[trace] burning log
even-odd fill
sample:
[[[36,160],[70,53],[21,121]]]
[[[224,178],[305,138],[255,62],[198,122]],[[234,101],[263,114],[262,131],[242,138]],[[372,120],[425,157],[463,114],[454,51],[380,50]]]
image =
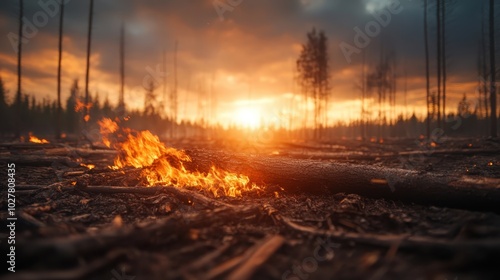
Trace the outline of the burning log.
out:
[[[477,179],[470,177],[455,178],[441,174],[422,173],[417,171],[361,165],[285,158],[237,155],[200,151],[192,151],[188,154],[193,160],[188,167],[194,170],[207,171],[213,164],[226,170],[248,176],[252,182],[261,185],[278,185],[288,192],[307,192],[319,194],[332,193],[353,193],[374,198],[384,198],[429,205],[427,204],[456,208],[492,211],[498,212],[498,206],[500,202],[500,179]]]

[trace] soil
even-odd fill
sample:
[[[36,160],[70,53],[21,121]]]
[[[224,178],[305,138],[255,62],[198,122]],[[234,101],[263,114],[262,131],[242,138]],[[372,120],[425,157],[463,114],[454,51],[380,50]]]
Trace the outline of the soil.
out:
[[[0,144],[0,161],[4,172],[9,161],[27,156],[68,156],[70,160],[37,165],[35,160],[16,163],[16,274],[1,272],[5,279],[298,279],[500,279],[500,214],[439,207],[433,205],[406,203],[384,199],[374,199],[347,193],[328,194],[288,193],[285,186],[265,186],[264,190],[246,193],[241,198],[217,197],[189,188],[180,193],[167,188],[148,193],[126,193],[90,192],[85,186],[113,186],[142,189],[138,169],[109,170],[115,156],[108,151],[71,152],[72,143],[41,145]],[[500,179],[500,142],[488,139],[447,139],[433,144],[421,140],[385,140],[384,144],[347,140],[325,143],[260,143],[187,141],[172,143],[177,147],[189,150],[201,149],[264,155],[351,163],[418,170],[422,172],[479,178]],[[0,200],[1,220],[7,220],[7,190],[2,187]],[[7,240],[8,234],[4,227],[0,240]],[[95,168],[90,170],[79,163],[94,164]],[[2,173],[1,182],[7,182],[6,172]],[[2,241],[2,252],[7,252],[7,245]]]

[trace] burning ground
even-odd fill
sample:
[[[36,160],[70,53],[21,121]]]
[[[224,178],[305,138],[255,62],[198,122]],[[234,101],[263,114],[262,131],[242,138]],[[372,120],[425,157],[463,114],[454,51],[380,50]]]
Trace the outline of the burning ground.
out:
[[[45,143],[6,143],[1,146],[1,162],[16,162],[17,243],[17,272],[14,279],[343,279],[494,279],[499,276],[497,262],[500,255],[500,218],[498,209],[489,206],[499,202],[500,143],[486,140],[451,140],[433,144],[423,141],[387,141],[383,144],[350,141],[316,144],[293,143],[189,142],[164,143],[150,132],[128,130],[112,120],[102,120],[101,131],[104,142],[84,145],[77,139]],[[6,194],[3,189],[0,207],[7,210]],[[421,193],[410,188],[422,187]]]

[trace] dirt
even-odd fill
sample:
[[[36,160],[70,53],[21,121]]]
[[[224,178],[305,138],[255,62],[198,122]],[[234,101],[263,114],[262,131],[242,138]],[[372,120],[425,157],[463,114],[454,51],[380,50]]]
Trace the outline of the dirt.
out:
[[[83,166],[71,167],[58,164],[49,166],[16,165],[16,182],[19,187],[16,193],[16,213],[18,217],[16,229],[16,277],[34,277],[24,279],[70,279],[184,279],[223,279],[230,276],[256,254],[258,248],[273,236],[283,236],[284,242],[248,274],[254,279],[499,279],[498,260],[500,256],[500,215],[489,212],[480,212],[367,198],[352,194],[315,195],[306,193],[291,194],[277,186],[267,186],[264,191],[250,192],[239,198],[217,197],[188,188],[187,196],[161,190],[153,194],[109,193],[89,193],[78,185],[135,187],[143,183],[138,178],[140,170],[130,169],[113,171],[106,167],[112,164],[113,155],[96,153],[92,155],[70,154],[72,161],[96,165],[95,169],[89,170]],[[231,143],[181,142],[173,144],[188,149],[224,147],[226,151],[257,153],[282,157],[305,158],[421,170],[427,172],[481,178],[500,178],[500,142],[484,139],[448,140],[434,147],[415,140],[386,142],[382,144],[347,140],[328,143],[291,143],[267,144]],[[0,151],[4,171],[10,156],[31,154],[55,148],[4,146]],[[7,188],[2,188],[0,204],[2,221],[7,219]],[[69,241],[70,251],[62,240],[71,241],[80,237],[100,241],[77,246]],[[149,226],[163,222],[173,226],[148,231]],[[210,204],[200,203],[192,193],[201,194]],[[51,251],[40,250],[42,243],[52,244]],[[116,239],[102,237],[109,232],[116,234]],[[8,233],[2,230],[1,240],[6,240]],[[420,153],[417,157],[411,156],[412,151]],[[8,250],[3,241],[2,252]],[[6,171],[0,179],[6,181]],[[2,270],[3,276],[13,277]],[[239,212],[246,207],[252,210]]]

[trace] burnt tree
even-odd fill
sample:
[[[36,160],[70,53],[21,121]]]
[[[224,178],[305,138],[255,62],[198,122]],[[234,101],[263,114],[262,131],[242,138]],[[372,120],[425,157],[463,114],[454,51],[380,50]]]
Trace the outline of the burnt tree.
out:
[[[327,106],[330,89],[329,66],[327,48],[327,39],[323,31],[317,32],[315,28],[307,34],[307,43],[303,45],[301,53],[296,63],[297,67],[299,83],[302,89],[302,93],[306,96],[306,100],[312,99],[314,106],[314,115],[313,119],[314,125],[314,138],[318,139],[322,137],[321,127],[326,126],[327,112]]]
[[[57,106],[56,121],[55,134],[57,139],[59,139],[61,135],[61,116],[62,112],[61,97],[61,74],[62,64],[63,30],[64,8],[64,1],[61,1],[60,6],[60,15],[59,28],[58,57],[58,61],[57,84]]]

